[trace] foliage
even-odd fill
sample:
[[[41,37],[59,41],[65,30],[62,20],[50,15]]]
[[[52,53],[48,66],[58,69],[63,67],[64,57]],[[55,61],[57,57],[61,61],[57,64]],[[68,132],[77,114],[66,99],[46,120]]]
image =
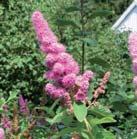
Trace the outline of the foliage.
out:
[[[42,55],[39,53],[37,45],[34,39],[34,35],[30,21],[31,14],[32,10],[33,10],[31,6],[32,2],[28,1],[28,2],[17,1],[11,0],[6,3],[1,3],[1,24],[0,31],[1,29],[1,34],[0,41],[1,39],[0,49],[1,53],[0,54],[0,70],[1,74],[0,87],[1,85],[0,91],[2,94],[7,95],[11,91],[15,91],[19,93],[20,94],[21,93],[26,96],[29,96],[36,101],[37,101],[37,94],[38,94],[42,91],[42,87],[43,77],[42,79],[43,70]],[[35,96],[31,95],[35,93]]]

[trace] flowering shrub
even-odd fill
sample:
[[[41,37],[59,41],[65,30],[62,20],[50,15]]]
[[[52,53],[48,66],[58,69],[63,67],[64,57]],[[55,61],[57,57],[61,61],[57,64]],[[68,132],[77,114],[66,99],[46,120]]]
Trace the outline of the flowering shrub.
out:
[[[135,84],[136,90],[136,96],[137,94],[137,33],[131,33],[129,37],[129,42],[128,40],[129,45],[129,49],[131,60],[132,58],[132,69],[135,76],[134,75],[133,83]]]
[[[51,83],[46,84],[45,89],[45,90],[49,96],[50,96],[54,99],[56,99],[60,98],[66,104],[63,104],[69,108],[71,108],[71,98],[77,101],[85,101],[87,97],[87,93],[89,86],[89,82],[93,77],[93,72],[91,71],[87,71],[82,75],[78,75],[79,73],[79,67],[77,63],[71,55],[67,53],[65,47],[61,44],[59,43],[57,38],[54,34],[49,27],[47,22],[39,11],[37,11],[33,13],[32,20],[37,36],[40,46],[41,50],[46,54],[46,59],[45,64],[48,68],[48,70],[44,75],[45,78],[51,81]]]
[[[5,134],[3,128],[0,128],[0,139],[5,139]]]
[[[71,55],[66,52],[65,46],[59,43],[57,38],[53,32],[51,30],[47,22],[39,11],[37,11],[33,13],[32,17],[32,21],[36,32],[37,38],[38,39],[41,51],[46,55],[45,61],[45,65],[47,68],[46,74],[45,72],[44,77],[45,78],[50,82],[45,85],[44,89],[47,95],[51,97],[55,101],[52,107],[55,105],[58,99],[60,101],[62,106],[66,106],[69,110],[70,113],[71,111],[71,116],[63,107],[62,109],[53,119],[47,118],[46,118],[49,123],[53,126],[56,122],[60,125],[58,126],[63,126],[63,130],[62,128],[61,131],[57,130],[56,131],[55,135],[50,135],[47,137],[56,138],[57,138],[61,136],[66,136],[69,132],[69,136],[72,136],[73,139],[80,138],[86,136],[90,139],[92,138],[96,138],[95,132],[91,133],[94,128],[92,129],[95,125],[103,123],[114,122],[115,120],[109,115],[111,117],[106,116],[106,117],[102,116],[103,120],[97,121],[100,119],[95,119],[95,122],[92,126],[92,121],[91,123],[89,122],[93,120],[93,116],[92,116],[88,113],[94,108],[98,107],[100,106],[96,104],[97,98],[98,98],[100,94],[105,93],[105,86],[109,79],[110,73],[111,72],[107,72],[99,85],[99,86],[95,91],[93,97],[93,102],[89,99],[87,93],[88,93],[90,81],[92,80],[94,75],[92,71],[86,71],[82,74],[79,73],[79,68],[78,64]],[[72,122],[76,122],[74,118],[74,114],[77,119],[78,125],[75,123],[75,128],[70,128],[68,132],[65,132],[66,129],[68,125],[74,123]],[[102,132],[106,132],[107,133],[103,136],[106,136],[108,132],[112,138],[114,138],[113,134],[111,132],[102,130]],[[65,120],[68,116],[69,124],[65,125],[66,120]],[[104,118],[106,118],[105,122]],[[62,134],[59,132],[63,132]],[[86,131],[85,129],[86,126]]]

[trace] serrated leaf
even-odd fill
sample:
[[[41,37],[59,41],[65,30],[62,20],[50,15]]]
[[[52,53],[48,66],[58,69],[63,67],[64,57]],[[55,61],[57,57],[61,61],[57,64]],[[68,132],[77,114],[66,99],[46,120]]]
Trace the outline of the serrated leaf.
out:
[[[85,104],[81,103],[75,103],[74,101],[73,107],[74,111],[74,115],[75,115],[78,121],[82,122],[85,118],[87,115],[87,106],[86,108]]]
[[[114,13],[112,11],[103,9],[101,9],[93,11],[92,15],[91,16],[91,17],[95,17],[99,16],[102,17],[112,15]]]
[[[28,124],[26,120],[23,119],[21,122],[21,127],[20,125],[21,131],[25,131],[23,130],[27,129]]]
[[[50,124],[53,124],[62,122],[64,114],[64,112],[63,112],[56,114],[56,116],[52,119],[47,119],[48,122],[50,122]]]
[[[81,134],[84,139],[90,139],[89,135],[85,132],[82,132]]]
[[[71,135],[71,133],[78,132],[82,131],[81,130],[81,127],[74,128],[72,127],[68,127],[66,128],[65,128],[58,132],[56,135],[52,136],[52,139],[54,137],[56,139],[60,137],[64,137],[66,135]]]
[[[78,27],[78,26],[75,22],[71,20],[61,19],[57,19],[56,21],[56,25],[57,24],[61,26],[73,26]]]
[[[81,9],[79,7],[75,6],[72,6],[68,7],[65,9],[67,13],[68,12],[72,12],[79,11]]]
[[[110,123],[117,122],[111,117],[105,117],[100,119],[98,118],[89,117],[88,120],[92,126],[93,126],[106,123]]]
[[[94,107],[89,109],[89,113],[99,118],[108,117],[113,117],[113,115],[108,108],[105,107],[101,105],[100,106]]]
[[[137,112],[137,103],[133,103],[135,104],[129,105],[129,109],[135,112]]]
[[[95,139],[116,139],[115,135],[113,135],[110,131],[103,129],[105,128],[100,128],[99,126],[95,126],[93,129],[93,133],[95,137]]]
[[[70,125],[73,119],[74,118],[70,115],[65,114],[63,118],[63,121],[62,121],[64,125],[68,126],[69,125]]]
[[[83,40],[86,45],[92,46],[96,46],[97,44],[97,42],[96,41],[89,38],[84,38]]]
[[[122,112],[126,112],[128,110],[128,106],[122,102],[113,102],[115,103],[111,103],[113,104],[113,108],[118,111],[118,110]]]
[[[5,103],[5,99],[3,98],[2,98],[0,100],[0,107],[3,107],[1,106]]]
[[[104,68],[109,68],[110,66],[108,62],[103,59],[98,57],[93,57],[95,58],[90,58],[90,63],[92,64],[96,64],[102,66]]]
[[[104,130],[103,132],[102,130],[103,138],[104,139],[116,139],[115,135],[113,135],[110,131]]]
[[[7,101],[9,101],[16,98],[17,94],[17,92],[16,91],[12,91],[11,90],[10,95]]]

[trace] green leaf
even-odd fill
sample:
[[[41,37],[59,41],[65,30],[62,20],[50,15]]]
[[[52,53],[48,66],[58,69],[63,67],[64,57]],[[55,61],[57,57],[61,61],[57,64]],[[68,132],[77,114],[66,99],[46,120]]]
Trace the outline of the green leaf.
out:
[[[11,100],[16,98],[17,97],[17,93],[19,92],[14,91],[10,91],[10,95],[7,101],[7,102]]]
[[[77,127],[68,127],[61,130],[56,134],[53,136],[51,137],[56,139],[58,139],[56,138],[63,137],[66,135],[71,135],[71,133],[78,132],[80,132],[80,134],[83,127],[79,126]]]
[[[113,14],[113,12],[108,10],[102,9],[98,10],[93,11],[92,15],[91,16],[91,17],[95,17],[100,16],[101,17],[108,16]]]
[[[110,131],[104,130],[103,132],[102,130],[103,138],[104,139],[116,139],[116,138]]]
[[[21,120],[21,126],[20,124],[21,131],[25,131],[23,130],[27,129],[28,124],[26,120],[24,119]]]
[[[98,126],[95,126],[93,129],[93,133],[95,137],[95,139],[116,139],[116,137],[109,131],[105,130],[105,129]]]
[[[68,12],[72,12],[79,11],[81,9],[79,7],[75,6],[72,6],[68,7],[65,9],[67,13]]]
[[[108,108],[105,107],[101,105],[94,107],[89,109],[89,114],[91,114],[99,118],[108,117],[113,117],[113,115]]]
[[[129,105],[129,109],[135,112],[137,112],[137,103],[136,103]]]
[[[4,10],[4,6],[3,8],[1,4],[0,7],[0,15],[2,15]]]
[[[122,112],[126,112],[128,110],[128,106],[122,102],[116,102],[112,103],[113,105],[113,109],[117,110],[118,112],[118,110]]]
[[[90,139],[89,135],[87,134],[89,133],[83,132],[81,134],[84,139]]]
[[[73,105],[74,111],[74,113],[78,121],[82,122],[85,118],[87,115],[87,106],[86,108],[85,104],[81,103],[75,103],[75,101]]]
[[[90,58],[90,63],[92,64],[96,64],[102,66],[104,68],[109,68],[110,66],[108,62],[103,59],[98,57],[93,57],[95,58]]]
[[[47,118],[47,121],[51,124],[59,123],[62,122],[64,116],[64,112],[63,112],[56,114],[56,115],[53,119]]]
[[[63,121],[62,121],[64,125],[68,126],[72,123],[73,119],[73,117],[71,115],[65,114],[63,118]]]
[[[96,41],[89,38],[84,38],[83,40],[86,45],[92,46],[96,46],[97,44],[97,42]]]
[[[57,24],[60,26],[71,26],[78,27],[78,26],[74,21],[70,20],[61,19],[57,19],[56,21],[56,25]]]
[[[5,99],[3,98],[2,98],[0,100],[0,107],[3,107],[1,106],[5,103]]]
[[[105,117],[100,119],[98,118],[89,117],[88,120],[92,126],[93,126],[106,123],[110,123],[117,122],[111,117]]]

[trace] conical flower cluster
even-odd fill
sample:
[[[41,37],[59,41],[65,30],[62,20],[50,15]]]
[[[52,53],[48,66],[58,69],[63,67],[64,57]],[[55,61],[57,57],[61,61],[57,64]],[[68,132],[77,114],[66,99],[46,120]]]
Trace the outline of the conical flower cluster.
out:
[[[133,32],[135,33],[132,33],[130,34],[128,43],[129,45],[128,49],[129,49],[131,60],[132,58],[132,69],[134,73],[135,76],[134,77],[133,82],[137,88],[137,33]]]
[[[5,133],[3,128],[0,128],[0,139],[5,139]]]
[[[50,83],[46,84],[45,89],[45,90],[49,96],[50,96],[54,99],[60,98],[65,99],[66,104],[68,104],[67,100],[68,101],[71,101],[70,96],[77,101],[83,101],[86,99],[89,86],[89,82],[93,77],[93,72],[91,71],[86,71],[83,75],[79,75],[79,68],[78,64],[71,55],[67,53],[64,45],[59,43],[57,38],[53,32],[51,30],[47,22],[39,11],[37,11],[33,13],[32,17],[32,21],[36,32],[37,38],[39,42],[40,48],[46,55],[45,61],[45,65],[48,69],[44,75],[44,77],[50,81]]]

